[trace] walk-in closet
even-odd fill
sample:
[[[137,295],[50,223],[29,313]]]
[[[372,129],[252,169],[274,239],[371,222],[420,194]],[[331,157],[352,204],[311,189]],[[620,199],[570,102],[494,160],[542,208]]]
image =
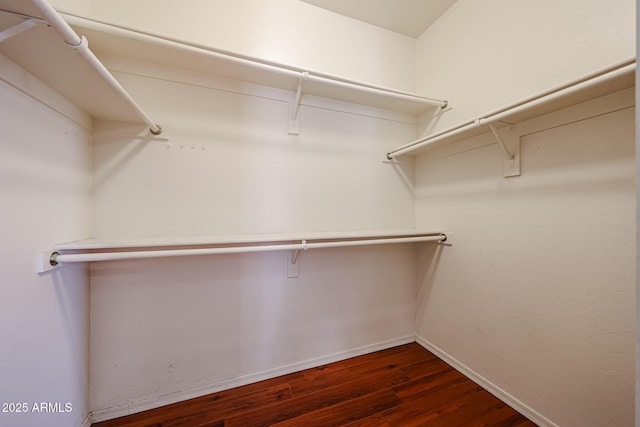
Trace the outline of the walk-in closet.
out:
[[[228,393],[250,405],[258,400],[242,393],[262,383],[277,400],[312,401],[322,416],[273,414],[259,422],[244,413],[182,422],[150,418],[120,425],[270,425],[279,419],[285,425],[473,425],[499,425],[486,414],[493,407],[504,425],[590,427],[635,425],[637,315],[636,2],[632,0],[341,0],[0,0],[0,242],[0,333],[3,363],[0,369],[0,427],[85,427],[178,403],[193,411],[213,393]],[[410,387],[426,382],[425,363],[437,371],[438,391],[471,379],[491,400],[475,412],[465,403],[408,400]],[[333,400],[328,388],[342,388],[348,379],[367,381],[372,400],[353,411]],[[305,394],[326,380],[326,407]]]

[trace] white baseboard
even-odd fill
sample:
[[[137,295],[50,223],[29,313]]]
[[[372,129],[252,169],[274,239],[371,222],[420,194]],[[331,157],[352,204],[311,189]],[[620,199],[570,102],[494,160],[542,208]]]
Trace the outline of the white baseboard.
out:
[[[336,353],[263,371],[216,382],[203,387],[199,387],[164,395],[157,396],[108,408],[94,410],[91,414],[92,422],[99,422],[167,405],[248,384],[311,368],[381,350],[417,341],[415,336],[411,335]]]
[[[539,426],[544,427],[558,427],[557,425],[496,385],[489,380],[482,376],[441,349],[422,337],[416,335],[416,342],[434,354],[470,379],[475,382],[520,413]]]
[[[89,414],[87,414],[82,423],[80,427],[91,427],[93,420],[90,412]]]

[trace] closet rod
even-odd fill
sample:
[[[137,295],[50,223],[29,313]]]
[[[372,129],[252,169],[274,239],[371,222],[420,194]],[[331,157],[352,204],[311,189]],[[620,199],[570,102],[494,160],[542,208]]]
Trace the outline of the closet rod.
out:
[[[455,136],[483,125],[487,125],[507,118],[512,115],[568,95],[575,93],[633,72],[636,68],[635,59],[631,59],[556,87],[486,114],[480,117],[452,127],[442,131],[419,139],[388,153],[386,157],[390,160],[409,153],[448,138]]]
[[[313,82],[329,84],[338,87],[352,89],[371,94],[382,95],[401,100],[417,102],[427,105],[446,108],[448,101],[424,97],[401,91],[379,86],[358,82],[344,78],[324,74],[266,62],[225,51],[214,49],[210,47],[176,38],[169,37],[155,33],[112,24],[67,13],[62,13],[70,24],[110,34],[122,36],[130,39],[197,54],[213,58],[220,59],[261,71],[269,72],[293,78],[296,82],[302,79]]]
[[[86,38],[78,36],[74,31],[62,18],[51,5],[47,0],[30,0],[34,5],[42,14],[48,23],[52,27],[61,35],[65,43],[76,50],[81,57],[93,68],[100,77],[104,79],[109,86],[134,109],[139,118],[148,125],[152,134],[159,135],[162,131],[161,127],[155,124],[104,66],[88,47],[88,42]]]
[[[437,235],[410,237],[405,237],[374,239],[328,241],[315,242],[301,239],[300,243],[286,244],[225,247],[190,249],[135,251],[73,254],[61,254],[56,251],[52,252],[49,258],[49,262],[53,266],[66,263],[73,263],[141,259],[186,256],[259,252],[274,251],[291,251],[321,248],[390,244],[399,243],[430,242],[442,242],[447,240],[447,236],[443,233]]]

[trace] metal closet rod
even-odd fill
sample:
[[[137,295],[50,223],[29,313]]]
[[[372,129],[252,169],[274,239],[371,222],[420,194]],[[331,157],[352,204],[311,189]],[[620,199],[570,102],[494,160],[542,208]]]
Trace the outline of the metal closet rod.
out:
[[[226,51],[216,50],[204,45],[162,35],[156,33],[86,18],[69,13],[63,12],[68,21],[75,25],[88,27],[95,30],[122,36],[131,39],[198,54],[242,65],[246,67],[290,77],[300,80],[328,84],[341,88],[354,89],[367,93],[387,96],[393,98],[421,103],[446,109],[447,101],[438,99],[429,98],[385,87],[368,84],[330,75],[281,65],[260,60]]]
[[[88,42],[86,38],[78,36],[74,31],[60,16],[47,0],[31,0],[35,7],[42,13],[49,25],[57,31],[62,37],[66,44],[75,49],[82,58],[96,71],[98,75],[104,79],[109,86],[129,104],[144,123],[148,125],[152,134],[159,135],[162,131],[161,127],[154,123],[99,60],[88,47]]]
[[[362,239],[314,242],[300,239],[300,243],[268,245],[256,245],[209,248],[165,250],[133,251],[95,253],[61,254],[56,251],[52,252],[49,258],[49,262],[52,267],[60,264],[105,261],[143,259],[185,256],[244,253],[275,251],[293,251],[323,248],[358,246],[403,243],[428,242],[443,242],[447,240],[447,235],[443,233],[433,235],[372,239]]]
[[[389,160],[409,153],[453,136],[466,132],[479,126],[486,125],[505,119],[512,115],[551,101],[558,98],[572,94],[604,82],[617,78],[634,70],[636,66],[635,59],[630,59],[615,65],[564,84],[517,102],[485,114],[482,116],[433,134],[426,136],[390,152],[386,154]]]

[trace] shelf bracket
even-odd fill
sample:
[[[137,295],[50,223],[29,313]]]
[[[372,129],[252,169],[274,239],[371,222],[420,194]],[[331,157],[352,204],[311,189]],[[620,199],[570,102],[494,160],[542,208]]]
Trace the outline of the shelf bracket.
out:
[[[289,105],[289,134],[299,135],[299,119],[298,115],[301,102],[303,83],[304,80],[308,79],[310,73],[306,72],[303,72],[301,77],[298,82],[295,94],[293,100]]]
[[[495,137],[499,145],[502,149],[505,156],[505,160],[513,160],[515,156],[510,152],[508,148],[503,141],[501,137],[498,133],[496,129],[492,123],[488,124],[488,125]]]
[[[295,249],[297,250],[292,251],[291,264],[295,264],[298,262],[298,258],[300,249]],[[306,240],[302,240],[301,243],[303,246],[302,250],[307,251],[309,248]]]
[[[287,268],[287,278],[294,278],[298,277],[299,267],[299,261],[298,254],[299,250],[291,251],[291,255],[287,254],[286,260]]]
[[[299,252],[300,250],[298,249],[293,251],[292,250],[291,263],[292,264],[297,264],[298,260]]]
[[[297,249],[290,251],[291,255],[287,257],[287,278],[294,278],[298,277],[299,265],[299,253],[301,249]],[[308,250],[307,240],[302,240],[301,244],[303,245],[302,250]]]
[[[515,124],[508,126],[506,132],[499,132],[491,122],[486,125],[488,125],[496,139],[504,154],[504,178],[513,177],[521,175],[520,168],[520,135],[517,133]],[[482,119],[479,119],[477,123],[482,124]]]
[[[1,43],[13,37],[42,23],[42,22],[35,19],[27,19],[7,29],[0,32],[0,43]]]

